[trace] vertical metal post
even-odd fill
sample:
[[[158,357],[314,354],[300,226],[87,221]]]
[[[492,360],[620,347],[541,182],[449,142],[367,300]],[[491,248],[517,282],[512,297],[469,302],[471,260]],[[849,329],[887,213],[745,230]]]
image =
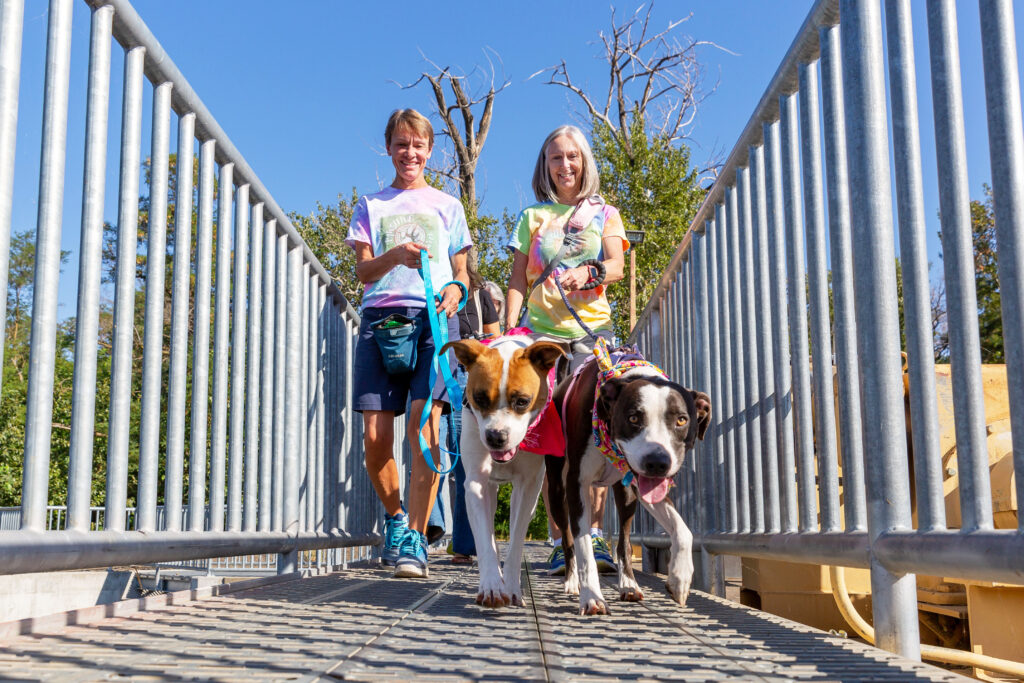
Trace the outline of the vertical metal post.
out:
[[[248,328],[246,383],[245,462],[243,508],[243,530],[254,532],[257,528],[257,502],[260,435],[259,430],[260,399],[261,339],[262,285],[264,202],[257,202],[251,208],[251,240],[249,253]]]
[[[11,219],[13,196],[14,167],[17,137],[17,124],[24,7],[23,0],[9,0],[0,4],[0,281],[8,283]],[[93,124],[99,126],[98,117],[106,115],[106,96],[102,101],[102,113],[93,106],[94,101],[99,101],[99,92],[94,96],[94,88],[100,88],[100,83],[93,79],[100,77],[102,56],[91,49],[90,58],[89,104],[87,111],[87,141],[95,139]],[[0,327],[0,368],[4,357],[6,325]],[[101,30],[96,24],[101,21],[106,25],[109,36],[109,12],[104,20],[93,17],[93,37]],[[89,188],[89,177],[96,175],[88,170],[93,167],[88,161],[95,158],[86,149],[87,184]],[[107,64],[107,81],[109,87],[109,38],[106,44]],[[6,298],[0,304],[3,308],[6,321]],[[106,125],[101,127],[105,138]],[[105,143],[101,148],[105,152]]]
[[[327,327],[326,286],[317,280],[317,301],[315,310],[316,314],[317,328],[316,366],[317,370],[316,399],[316,416],[317,426],[316,449],[317,479],[315,488],[316,500],[316,531],[323,531],[325,527],[326,493],[325,489],[327,478],[325,457],[326,451],[325,379],[327,343]]]
[[[177,154],[172,295],[169,392],[167,402],[167,426],[164,521],[166,530],[177,531],[181,529],[182,485],[183,477],[189,299],[191,248],[192,182],[195,114],[189,111],[179,117]]]
[[[896,298],[893,232],[880,14],[877,3],[860,0],[840,0],[844,98],[846,111],[852,238],[858,246],[853,258],[857,290],[856,305],[859,357],[873,359],[862,366],[861,379],[864,395],[872,398],[863,405],[865,447],[868,505],[868,533],[871,544],[885,531],[909,529],[911,523]],[[870,558],[874,623],[877,646],[916,660],[920,655],[915,575],[897,576],[885,568],[872,554]]]
[[[1013,3],[1008,0],[980,0],[981,25],[994,208],[997,242],[1004,353],[1007,369],[1017,500],[1024,500],[1024,282],[1024,143],[1022,132],[1021,100],[1013,10]],[[1018,529],[1024,533],[1024,516],[1018,515]]]
[[[138,487],[136,529],[143,531],[155,531],[157,523],[156,507],[159,469],[159,457],[163,387],[164,315],[168,206],[169,156],[171,83],[163,82],[154,87],[152,113],[150,204],[147,237],[146,303],[144,337]]]
[[[780,528],[778,454],[772,338],[771,302],[770,298],[765,171],[763,146],[751,146],[749,150],[752,215],[748,237],[751,251],[749,269],[753,281],[752,306],[754,325],[751,338],[756,345],[757,389],[753,399],[760,408],[759,421],[760,432],[755,438],[760,438],[762,453],[762,484],[764,492],[764,515],[765,531],[776,534]]]
[[[740,523],[737,496],[737,483],[735,437],[735,420],[733,411],[731,354],[729,344],[732,337],[728,307],[730,302],[728,282],[728,271],[725,233],[728,229],[726,206],[724,202],[716,207],[717,218],[714,227],[715,252],[717,257],[717,276],[718,332],[719,354],[718,359],[720,366],[721,425],[724,437],[724,454],[727,514],[727,531],[738,532]]]
[[[117,258],[113,321],[107,466],[105,528],[114,531],[124,531],[127,486],[132,386],[132,356],[134,341],[134,316],[138,223],[138,211],[143,75],[145,47],[130,48],[125,54],[120,163]]]
[[[814,445],[817,458],[818,491],[821,531],[840,530],[838,480],[832,371],[833,361],[829,312],[829,300],[821,161],[817,59],[799,64],[800,132],[804,209],[806,224],[806,238],[813,376],[814,422]]]
[[[248,254],[249,214],[249,183],[242,183],[237,189],[235,195],[235,218],[232,302],[231,362],[228,466],[228,509],[227,526],[229,531],[241,530],[242,516],[241,504],[244,463],[245,363],[247,278],[246,267]]]
[[[285,431],[285,381],[286,374],[285,361],[286,333],[288,325],[287,315],[288,259],[288,239],[286,234],[282,233],[277,238],[275,307],[274,368],[274,406],[273,429],[274,433],[273,454],[272,525],[273,530],[280,531],[284,529],[284,485]]]
[[[210,530],[224,530],[227,444],[229,341],[231,282],[231,227],[233,223],[233,163],[221,165],[220,174],[217,231],[216,284],[214,326],[214,344],[213,413],[211,427],[210,513]]]
[[[752,155],[748,160],[748,167],[737,169],[737,187],[741,189],[741,211],[736,244],[739,273],[734,276],[740,286],[738,298],[743,300],[743,314],[741,319],[743,364],[746,376],[745,392],[743,400],[747,426],[747,467],[750,473],[749,494],[751,508],[751,530],[760,533],[765,531],[765,494],[762,464],[762,443],[760,380],[757,354],[756,315],[755,278],[757,272],[754,265],[752,204],[755,200],[751,170],[753,159]]]
[[[801,189],[797,98],[795,94],[780,96],[780,112],[782,135],[781,157],[786,231],[786,247],[788,304],[792,365],[794,372],[793,396],[796,415],[797,482],[800,531],[812,531],[816,526],[817,518],[815,500],[815,473],[808,345],[807,303],[805,291],[804,234],[801,212]]]
[[[850,226],[850,211],[845,132],[845,117],[842,93],[841,57],[838,25],[819,29],[823,99],[824,132],[831,254],[835,349],[838,378],[839,434],[842,469],[845,527],[847,531],[866,529],[861,408],[859,380],[860,369],[856,351],[856,330]]]
[[[189,531],[203,531],[205,523],[207,452],[207,423],[209,411],[210,316],[213,246],[214,160],[216,148],[216,141],[211,139],[200,143],[199,193],[196,252],[196,274],[194,300],[193,335],[193,364],[189,490]]]
[[[86,130],[85,164],[76,324],[69,467],[67,529],[89,531],[93,460],[100,287],[102,263],[103,223],[111,54],[111,32],[113,8],[107,6],[93,10],[91,25]],[[0,182],[0,249],[0,275],[5,283],[8,273],[10,196],[3,191],[11,186],[5,179]],[[18,12],[17,34],[9,37],[20,48],[20,22],[21,2],[9,3],[3,5],[2,32],[4,41],[9,30],[7,12]],[[2,54],[0,72],[0,99],[7,100],[3,90],[9,80],[15,81],[14,104],[16,106],[18,73],[8,74],[4,71],[10,58]],[[0,154],[5,153],[7,143],[4,123],[0,125]],[[0,329],[0,365],[3,359],[4,331]],[[4,175],[3,160],[0,164],[0,177]],[[11,113],[12,123],[16,118],[16,108]],[[14,137],[9,140],[13,154]],[[12,11],[7,4],[17,5]]]
[[[30,349],[30,361],[25,426],[25,450],[22,493],[22,530],[43,530],[46,520],[53,399],[61,231],[66,145],[72,4],[72,0],[50,0],[48,22],[42,143],[36,241],[36,254]]]
[[[318,328],[317,324],[318,276],[311,271],[304,281],[308,294],[308,303],[305,315],[308,329],[306,336],[303,340],[306,350],[306,362],[307,384],[305,420],[307,472],[306,481],[306,522],[304,530],[313,531],[316,527],[316,484],[317,422],[316,417]]]
[[[784,209],[782,182],[782,159],[779,121],[762,124],[765,146],[765,160],[767,188],[766,199],[768,268],[766,274],[769,279],[773,337],[772,341],[777,428],[780,486],[781,532],[797,531],[797,501],[794,482],[796,471],[794,447],[792,384],[787,298],[784,285],[786,281]]]
[[[261,368],[260,391],[261,395],[260,416],[259,498],[258,530],[263,531],[271,530],[273,472],[273,448],[274,340],[276,304],[275,294],[277,289],[276,276],[276,219],[271,219],[264,224],[263,231],[264,258],[263,269]]]
[[[285,330],[287,337],[285,395],[286,418],[284,426],[285,438],[283,457],[284,531],[289,534],[299,533],[299,511],[300,457],[302,406],[302,346],[301,329],[303,278],[302,258],[303,252],[301,245],[289,246],[287,264],[287,299],[288,323]],[[279,555],[278,562],[278,573],[283,574],[297,570],[297,551],[293,550]]]
[[[992,511],[982,383],[980,347],[967,170],[955,3],[951,0],[935,0],[928,4],[928,26],[940,201],[940,214],[952,378],[962,530],[992,529]]]
[[[309,263],[303,260],[301,279],[301,297],[299,313],[300,333],[300,369],[299,373],[300,389],[299,462],[299,531],[306,531],[309,527],[310,480],[308,442],[309,412],[309,373],[308,369],[309,351],[309,337],[310,321],[309,317],[310,271]]]
[[[739,276],[740,267],[739,254],[740,207],[739,195],[743,190],[741,183],[741,173],[737,170],[734,187],[726,189],[729,222],[728,229],[723,235],[725,239],[723,246],[728,265],[723,270],[728,280],[728,297],[724,302],[727,306],[732,334],[727,338],[731,353],[732,393],[731,415],[734,444],[733,464],[737,472],[737,503],[739,510],[739,531],[749,532],[751,527],[750,500],[750,479],[748,453],[745,401],[746,393],[746,373],[742,348],[743,300]]]

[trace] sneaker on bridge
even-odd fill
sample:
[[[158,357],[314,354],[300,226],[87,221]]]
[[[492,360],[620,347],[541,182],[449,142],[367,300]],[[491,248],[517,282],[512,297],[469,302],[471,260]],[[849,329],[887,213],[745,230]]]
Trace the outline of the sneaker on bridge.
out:
[[[603,536],[592,535],[592,544],[594,557],[597,565],[598,571],[602,573],[613,573],[618,571],[612,555],[610,547]]]
[[[413,529],[407,529],[402,539],[399,548],[399,554],[395,565],[394,578],[428,578],[427,555],[427,541],[424,535]]]
[[[381,557],[381,563],[386,566],[393,566],[397,562],[399,555],[399,546],[408,528],[408,516],[404,513],[399,513],[393,516],[385,514],[384,531],[384,542]]]

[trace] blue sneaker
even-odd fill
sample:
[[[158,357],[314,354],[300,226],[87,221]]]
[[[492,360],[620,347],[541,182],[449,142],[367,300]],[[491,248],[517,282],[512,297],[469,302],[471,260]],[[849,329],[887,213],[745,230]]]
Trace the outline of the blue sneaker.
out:
[[[425,536],[419,532],[408,528],[401,541],[399,548],[399,555],[395,564],[394,577],[399,578],[428,578],[427,557],[427,541]]]
[[[549,564],[549,575],[558,576],[565,574],[565,559],[563,547],[560,544],[554,548],[550,555],[548,560]]]
[[[399,546],[408,528],[408,516],[402,512],[393,516],[385,514],[384,531],[384,542],[381,557],[382,564],[386,566],[393,566],[399,558]]]
[[[611,553],[611,550],[606,540],[602,536],[592,535],[592,544],[595,561],[599,572],[604,573],[617,572],[617,568]]]

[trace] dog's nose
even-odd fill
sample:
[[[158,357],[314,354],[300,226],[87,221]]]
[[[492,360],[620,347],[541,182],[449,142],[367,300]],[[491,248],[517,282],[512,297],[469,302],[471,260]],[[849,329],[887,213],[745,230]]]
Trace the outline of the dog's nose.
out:
[[[669,471],[671,464],[671,460],[668,454],[663,449],[647,454],[642,461],[642,465],[645,475],[655,477],[664,477]]]
[[[506,430],[486,429],[484,435],[487,446],[492,449],[497,450],[502,450],[506,448],[508,443],[508,433]]]

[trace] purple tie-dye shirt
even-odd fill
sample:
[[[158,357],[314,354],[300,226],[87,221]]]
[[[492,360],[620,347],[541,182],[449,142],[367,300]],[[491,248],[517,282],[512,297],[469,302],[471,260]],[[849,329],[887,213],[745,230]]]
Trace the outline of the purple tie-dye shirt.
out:
[[[376,193],[362,196],[354,211],[345,242],[354,249],[357,241],[371,245],[374,258],[396,246],[408,242],[418,242],[427,246],[430,254],[430,272],[434,293],[438,293],[443,285],[453,279],[451,257],[472,246],[463,206],[458,199],[432,187],[404,190],[388,187]],[[418,270],[399,265],[393,268],[379,280],[365,285],[362,307],[408,306],[425,307],[425,286]]]

